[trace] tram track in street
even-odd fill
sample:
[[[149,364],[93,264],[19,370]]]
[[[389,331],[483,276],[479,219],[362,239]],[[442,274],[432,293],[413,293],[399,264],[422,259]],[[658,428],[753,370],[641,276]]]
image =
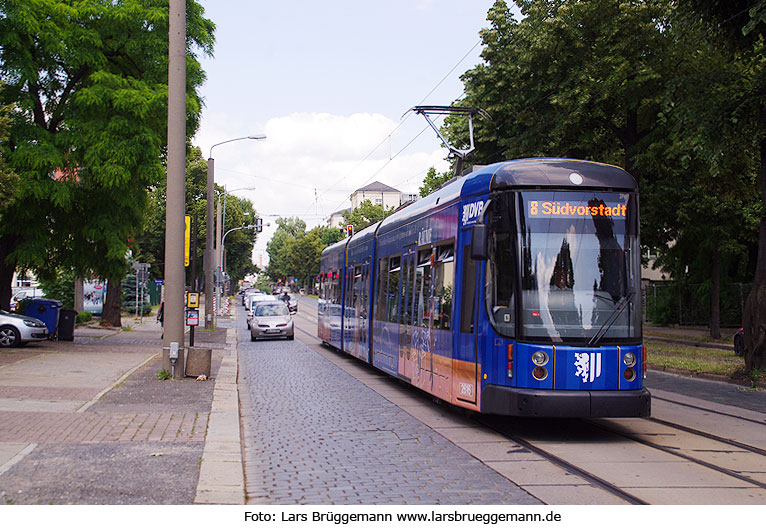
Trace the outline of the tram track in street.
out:
[[[592,485],[608,492],[633,505],[649,505],[648,502],[632,494],[612,483],[596,475],[591,473],[572,462],[545,450],[527,439],[508,433],[506,428],[497,425],[490,420],[479,420],[478,422],[487,427],[500,434],[531,452],[542,457],[548,461],[559,466],[568,472],[588,482]]]
[[[572,462],[561,458],[541,448],[528,440],[505,432],[502,428],[492,424],[490,420],[477,418],[473,413],[451,406],[437,399],[418,389],[407,384],[404,387],[419,395],[423,396],[447,408],[451,411],[471,421],[484,426],[492,430],[537,456],[558,466],[573,476],[581,479],[594,487],[602,490],[632,505],[648,505],[648,502],[589,472]],[[296,330],[313,338],[314,333],[294,324]],[[359,361],[334,349],[329,349],[333,354],[343,356],[355,362]],[[339,366],[328,351],[327,353],[323,353],[324,357]],[[390,378],[397,383],[402,383],[392,377]],[[321,350],[329,350],[326,346]]]
[[[740,415],[736,415],[729,413],[695,405],[681,401],[664,398],[653,395],[652,398],[653,401],[659,401],[682,406],[687,408],[709,413],[711,413],[722,416],[751,423],[762,426],[766,429],[766,421],[760,421],[751,419]]]
[[[664,501],[663,489],[673,489],[665,484],[665,474],[655,476],[645,470],[638,482],[628,469],[621,471],[619,465],[605,470],[605,465],[616,458],[611,454],[603,462],[582,460],[574,456],[571,447],[589,446],[598,453],[602,443],[606,455],[619,447],[624,454],[650,455],[649,462],[656,464],[667,462],[676,474],[675,483],[684,484],[683,470],[696,470],[705,477],[715,478],[710,483],[691,486],[685,488],[714,489],[718,488],[729,489],[728,500],[736,492],[742,492],[745,499],[762,499],[766,484],[763,480],[766,468],[761,458],[766,456],[765,449],[678,422],[692,422],[683,416],[669,420],[657,418],[631,419],[627,427],[619,424],[622,419],[580,419],[567,421],[572,425],[562,427],[561,438],[557,438],[551,428],[533,419],[515,419],[511,421],[505,418],[483,416],[452,407],[411,386],[403,386],[421,396],[446,406],[444,413],[458,415],[476,425],[488,429],[527,452],[561,469],[569,479],[575,478],[628,504],[639,505],[662,503],[678,503],[677,498],[669,497]],[[666,403],[689,408],[705,415],[721,415],[724,422],[745,424],[758,430],[766,423],[732,413],[681,401],[663,398],[655,398]],[[341,368],[344,360],[358,361],[335,350],[315,345],[315,350]],[[305,323],[295,328],[308,337],[316,339],[316,334],[311,325],[315,324],[309,315],[304,315]],[[669,428],[667,434],[646,428],[653,425]],[[651,486],[642,486],[641,481],[649,478]],[[667,444],[677,436],[678,446]],[[515,482],[519,481],[512,473],[506,478]],[[658,452],[668,456],[667,460],[659,456]],[[647,437],[659,437],[656,442]],[[359,366],[370,367],[360,361]],[[453,443],[460,445],[460,441],[453,439]],[[533,458],[530,467],[535,467]]]
[[[649,447],[672,455],[731,477],[751,484],[761,488],[766,489],[766,483],[757,480],[730,469],[692,456],[677,449],[672,448],[668,446],[649,441],[635,434],[604,425],[604,423],[597,420],[583,419],[583,422]],[[703,438],[719,442],[760,455],[766,455],[765,453],[757,449],[738,444],[736,442],[724,440],[716,436],[712,436],[703,432],[694,433],[694,434]],[[678,429],[692,433],[694,432],[680,427]],[[654,419],[645,419],[650,422]],[[661,421],[660,424],[666,424]]]

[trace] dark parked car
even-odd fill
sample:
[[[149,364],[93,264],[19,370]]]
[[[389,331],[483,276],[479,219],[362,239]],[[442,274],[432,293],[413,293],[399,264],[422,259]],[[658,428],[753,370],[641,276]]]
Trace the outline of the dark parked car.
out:
[[[733,341],[734,345],[735,354],[738,356],[743,356],[744,352],[744,333],[743,328],[740,328],[734,335]]]

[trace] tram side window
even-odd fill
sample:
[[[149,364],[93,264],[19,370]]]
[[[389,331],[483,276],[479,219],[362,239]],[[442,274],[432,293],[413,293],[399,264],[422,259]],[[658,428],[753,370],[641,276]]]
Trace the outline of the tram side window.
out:
[[[341,286],[341,279],[339,273],[336,271],[332,271],[332,278],[330,290],[331,291],[330,298],[330,304],[340,304]]]
[[[396,256],[389,259],[389,264],[387,288],[386,294],[387,302],[387,321],[394,323],[398,322],[399,303],[400,292],[401,257]]]
[[[463,247],[463,266],[460,323],[460,332],[465,333],[472,333],[474,329],[475,294],[476,278],[477,269],[475,260],[471,259],[470,244]]]
[[[428,248],[419,251],[418,256],[418,262],[415,275],[414,304],[413,316],[417,325],[421,327],[429,327],[429,323],[431,306],[429,302],[431,294],[431,269],[432,249]]]
[[[407,260],[404,266],[402,279],[401,294],[403,307],[402,312],[403,316],[402,323],[408,325],[412,325],[412,309],[413,287],[413,277],[412,270],[413,268],[410,260]]]
[[[454,248],[452,244],[438,246],[437,248],[433,274],[433,328],[438,329],[447,330],[451,329],[452,306],[454,289]]]
[[[381,321],[386,320],[386,283],[388,267],[388,258],[380,258],[378,262],[377,279],[375,314],[374,318]]]
[[[360,304],[359,315],[363,318],[368,318],[367,311],[368,313],[369,297],[369,277],[370,265],[368,261],[362,268],[362,272],[360,282]]]

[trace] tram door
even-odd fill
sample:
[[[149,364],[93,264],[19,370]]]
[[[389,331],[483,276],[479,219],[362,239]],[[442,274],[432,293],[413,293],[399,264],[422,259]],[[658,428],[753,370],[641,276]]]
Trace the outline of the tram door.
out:
[[[370,263],[367,259],[363,264],[355,269],[355,288],[357,291],[355,303],[357,351],[355,352],[355,356],[368,362],[369,357],[368,328],[369,324],[367,312],[368,312],[369,294],[369,273]]]
[[[414,365],[414,378],[417,382],[417,386],[426,389],[433,389],[433,362],[432,358],[433,346],[433,308],[432,285],[433,249],[429,247],[418,252],[416,265],[414,271],[412,346],[412,354],[415,358]]]
[[[401,281],[401,296],[400,301],[401,307],[399,325],[399,355],[398,372],[400,376],[411,382],[413,375],[413,368],[415,360],[413,354],[412,347],[413,325],[413,293],[417,254],[415,249],[409,249],[402,254]]]
[[[478,323],[479,311],[477,307],[482,285],[480,272],[477,266],[477,262],[470,257],[470,242],[463,247],[462,263],[463,261],[460,318],[459,349],[460,356],[453,361],[453,392],[457,400],[475,404],[477,399],[478,373],[479,369],[477,357],[478,341]]]

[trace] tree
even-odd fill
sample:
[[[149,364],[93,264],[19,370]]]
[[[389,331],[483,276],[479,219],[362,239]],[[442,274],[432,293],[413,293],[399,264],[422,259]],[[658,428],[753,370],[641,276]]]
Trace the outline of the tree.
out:
[[[705,136],[705,147],[712,161],[719,162],[729,151],[720,147],[736,139],[740,153],[750,157],[753,173],[759,196],[755,210],[759,223],[759,239],[753,286],[746,303],[744,316],[745,364],[747,371],[766,369],[766,22],[766,5],[763,1],[754,3],[744,0],[722,2],[715,0],[688,0],[688,4],[706,23],[707,32],[723,44],[722,53],[726,55],[728,69],[735,75],[708,83],[707,89],[720,95],[719,104],[709,108],[718,118],[714,123],[723,129],[718,134]]]
[[[738,79],[757,80],[722,50],[715,31],[677,3],[666,0],[642,0],[631,2],[604,0],[562,2],[558,0],[518,0],[525,18],[517,23],[503,1],[496,2],[489,12],[490,27],[482,31],[484,62],[464,74],[466,98],[458,104],[480,107],[491,113],[493,121],[476,123],[476,160],[487,163],[510,158],[545,156],[584,158],[623,166],[640,181],[643,244],[661,250],[663,263],[681,278],[690,264],[698,267],[692,272],[708,285],[711,303],[711,334],[719,336],[718,297],[726,266],[747,255],[752,215],[753,161],[744,145],[753,145],[746,135],[754,133],[731,108],[730,119],[722,119],[727,102],[740,101],[730,94]],[[455,143],[465,142],[465,128],[461,118],[450,117],[444,130]],[[719,89],[711,92],[711,82]]]
[[[273,237],[267,245],[267,250],[269,254],[269,264],[266,270],[267,274],[272,281],[280,281],[285,282],[287,278],[296,278],[307,285],[313,285],[313,279],[318,275],[321,255],[324,248],[344,238],[344,231],[338,228],[322,227],[316,227],[307,232],[305,231],[306,223],[296,218],[278,218],[277,223],[278,227]]]
[[[383,205],[373,204],[369,199],[361,202],[359,206],[352,211],[345,211],[343,214],[345,225],[352,225],[356,233],[382,220],[393,213],[397,209],[392,208],[384,212]]]
[[[452,172],[446,172],[439,174],[437,173],[435,168],[431,167],[428,171],[423,184],[419,189],[419,193],[421,197],[425,197],[431,193],[437,190],[453,178]]]
[[[276,220],[277,228],[271,239],[267,244],[266,249],[269,256],[269,263],[266,269],[266,273],[273,282],[284,281],[287,277],[292,276],[289,263],[288,244],[305,233],[306,223],[295,216],[290,218],[279,218]]]
[[[11,119],[12,110],[11,106],[2,106],[0,109],[0,197],[6,198],[13,197],[15,192],[17,177],[9,167],[5,161],[5,152],[8,146],[7,144]],[[0,84],[0,91],[2,91],[2,84]],[[0,209],[0,216],[2,216],[2,209]]]
[[[151,274],[153,278],[164,279],[165,209],[166,183],[162,182],[151,189],[149,200],[150,207],[146,209],[141,228],[134,237],[133,255],[138,261],[153,264]],[[200,148],[193,146],[187,151],[186,170],[186,214],[197,220],[197,231],[192,233],[192,238],[196,237],[197,276],[200,280],[203,276],[203,258],[206,239],[206,196],[207,162],[203,157]],[[241,280],[246,275],[252,273],[254,267],[251,260],[252,251],[257,235],[252,229],[231,232],[225,240],[227,272],[234,281]],[[226,229],[252,224],[253,220],[257,217],[257,212],[250,201],[233,195],[227,196],[225,225]],[[192,286],[191,265],[187,270],[187,285]],[[224,189],[216,184],[217,196],[223,197]],[[189,251],[193,252],[194,244]]]
[[[93,0],[88,2],[0,0],[0,76],[7,86],[1,104],[13,104],[14,116],[9,139],[8,164],[20,177],[15,197],[3,204],[0,231],[0,306],[8,307],[11,277],[16,266],[32,268],[40,278],[52,276],[56,268],[72,269],[77,275],[107,278],[116,286],[127,270],[125,258],[129,236],[138,232],[147,202],[147,189],[163,180],[162,156],[166,145],[168,16],[166,0]],[[199,3],[187,1],[187,134],[192,135],[198,125],[201,103],[196,91],[205,78],[196,57],[197,50],[210,54],[212,50],[214,24],[204,18]],[[104,317],[119,325],[119,299],[108,299]]]

